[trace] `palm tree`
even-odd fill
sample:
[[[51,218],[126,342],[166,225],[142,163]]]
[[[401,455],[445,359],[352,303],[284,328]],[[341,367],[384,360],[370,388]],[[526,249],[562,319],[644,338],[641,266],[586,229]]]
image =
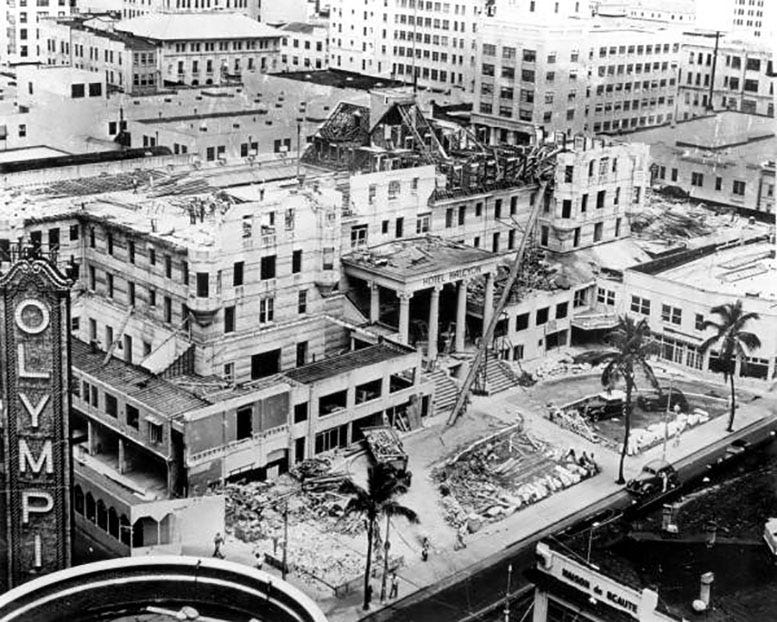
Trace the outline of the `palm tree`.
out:
[[[382,516],[393,517],[402,517],[413,523],[419,523],[419,518],[413,510],[398,503],[395,498],[407,492],[408,488],[407,478],[398,476],[395,470],[387,465],[379,464],[369,468],[367,486],[366,490],[349,479],[343,482],[340,489],[341,493],[352,495],[345,509],[345,515],[356,513],[361,514],[367,519],[367,552],[364,582],[364,602],[363,607],[366,611],[369,606],[369,584],[371,569],[374,532],[377,520]]]
[[[720,348],[720,369],[724,376],[724,381],[729,378],[731,391],[730,410],[727,432],[732,432],[735,413],[735,374],[736,360],[740,358],[742,366],[746,368],[746,358],[749,352],[760,347],[761,343],[759,338],[756,334],[743,330],[746,323],[751,320],[759,320],[759,315],[754,312],[745,313],[740,299],[733,303],[728,303],[711,308],[711,313],[720,317],[720,321],[706,320],[703,324],[702,329],[714,328],[717,332],[704,341],[699,348],[702,354],[706,353],[714,343]]]
[[[659,386],[655,375],[647,359],[656,351],[657,347],[651,336],[647,320],[643,318],[637,322],[629,316],[620,316],[617,327],[608,336],[615,349],[602,357],[606,364],[602,372],[601,380],[603,387],[610,388],[621,378],[626,384],[626,397],[624,405],[624,420],[625,427],[617,483],[624,484],[624,462],[627,451],[631,427],[632,403],[632,394],[635,387],[635,372],[642,371],[654,387]]]

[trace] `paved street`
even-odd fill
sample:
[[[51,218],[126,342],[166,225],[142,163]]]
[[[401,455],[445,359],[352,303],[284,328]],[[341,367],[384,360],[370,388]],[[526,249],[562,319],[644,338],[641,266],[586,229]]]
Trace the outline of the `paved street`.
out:
[[[556,493],[494,524],[489,525],[470,537],[467,549],[455,551],[444,542],[435,548],[428,562],[411,561],[400,572],[400,607],[408,606],[411,601],[410,594],[418,591],[421,598],[428,599],[433,593],[459,581],[465,575],[496,561],[500,553],[511,544],[526,539],[569,516],[583,517],[598,502],[622,490],[615,482],[618,465],[618,455],[586,441],[574,433],[560,428],[543,417],[537,406],[529,401],[525,390],[518,388],[491,398],[476,397],[470,414],[486,413],[512,423],[518,415],[524,418],[526,429],[539,437],[595,454],[602,471],[599,475]],[[684,433],[680,447],[668,446],[669,461],[677,461],[700,450],[724,437],[725,418],[717,418]],[[331,621],[359,620],[364,614],[361,608],[361,595],[357,593],[343,600],[331,598],[318,602]],[[771,396],[739,407],[735,429],[740,429],[764,418],[777,416],[775,400]],[[444,440],[451,432],[444,429],[445,421],[435,421],[425,430],[407,439],[406,446],[412,458],[419,444],[427,448],[433,446],[425,442],[441,433]],[[661,447],[657,446],[640,455],[626,459],[626,478],[635,477],[644,463],[661,455]],[[408,619],[391,609],[373,619]],[[445,600],[435,598],[429,615],[439,615],[441,607],[446,607]],[[472,594],[472,611],[479,609],[484,600]],[[504,569],[493,570],[495,577],[504,577]],[[373,605],[373,612],[380,609],[376,599]],[[413,619],[424,619],[420,611]],[[467,611],[456,611],[456,615],[465,615]]]

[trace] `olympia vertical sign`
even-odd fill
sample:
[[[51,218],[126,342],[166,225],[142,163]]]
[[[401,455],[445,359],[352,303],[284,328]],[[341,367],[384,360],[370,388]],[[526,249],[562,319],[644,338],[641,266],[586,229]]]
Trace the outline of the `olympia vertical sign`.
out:
[[[70,566],[72,533],[71,494],[72,470],[69,436],[69,283],[53,265],[43,259],[21,259],[0,280],[0,381],[2,385],[2,473],[0,477],[0,554],[5,572],[0,577],[0,590],[6,590],[37,576]]]

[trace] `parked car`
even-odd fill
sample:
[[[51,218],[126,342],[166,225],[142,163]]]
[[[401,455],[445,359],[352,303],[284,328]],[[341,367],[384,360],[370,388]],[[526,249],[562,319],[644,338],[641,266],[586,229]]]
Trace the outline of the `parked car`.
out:
[[[623,412],[625,397],[625,392],[614,389],[609,391],[603,391],[598,394],[591,397],[582,405],[585,416],[593,422],[621,416]]]
[[[631,493],[640,498],[660,494],[677,487],[680,483],[679,477],[673,466],[665,460],[657,459],[647,462],[643,467],[642,471],[638,477],[629,481],[626,488]]]
[[[644,393],[640,393],[637,398],[637,406],[644,411],[663,411],[667,409],[667,402],[670,402],[669,406],[669,410],[674,410],[678,405],[681,412],[688,412],[689,405],[685,396],[679,389],[673,388],[671,391],[671,399],[670,392],[666,387],[658,392]]]

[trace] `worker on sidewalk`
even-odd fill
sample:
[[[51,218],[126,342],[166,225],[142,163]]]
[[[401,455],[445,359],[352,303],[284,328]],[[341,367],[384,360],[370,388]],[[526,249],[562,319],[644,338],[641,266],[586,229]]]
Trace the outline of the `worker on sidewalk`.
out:
[[[398,578],[396,572],[393,572],[391,576],[391,585],[389,597],[391,599],[398,598],[398,593],[399,583]]]
[[[466,533],[466,525],[463,524],[457,529],[456,540],[454,547],[454,551],[468,547],[464,540]]]
[[[214,549],[213,556],[220,559],[224,559],[225,557],[221,550],[221,548],[224,543],[224,539],[220,532],[217,532],[214,538]]]

